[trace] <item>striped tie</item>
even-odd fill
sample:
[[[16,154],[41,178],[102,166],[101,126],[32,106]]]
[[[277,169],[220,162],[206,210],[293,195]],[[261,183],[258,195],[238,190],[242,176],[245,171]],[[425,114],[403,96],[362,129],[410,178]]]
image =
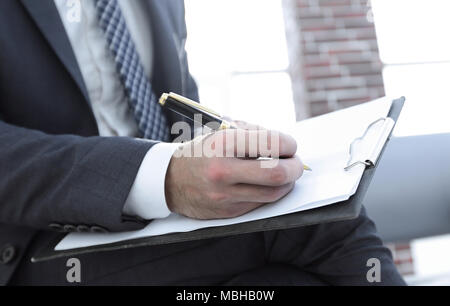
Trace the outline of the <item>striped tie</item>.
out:
[[[105,33],[109,48],[113,55],[116,63],[116,66],[125,89],[127,97],[140,131],[142,137],[154,140],[169,141],[170,137],[170,132],[166,117],[164,115],[155,95],[152,91],[152,86],[146,75],[130,33],[128,29],[117,0],[95,0],[95,4],[100,26]]]

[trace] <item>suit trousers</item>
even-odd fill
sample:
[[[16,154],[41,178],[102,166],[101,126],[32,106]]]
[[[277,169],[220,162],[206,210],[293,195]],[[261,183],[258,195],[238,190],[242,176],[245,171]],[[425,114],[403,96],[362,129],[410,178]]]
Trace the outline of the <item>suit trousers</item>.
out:
[[[404,281],[396,269],[390,251],[382,243],[376,232],[375,224],[367,217],[364,209],[357,219],[284,230],[256,233],[197,241],[88,254],[78,256],[81,267],[81,285],[244,285],[394,285],[405,285]],[[9,285],[72,285],[67,280],[67,258],[40,263],[31,263],[30,259],[44,241],[37,236]],[[379,282],[370,282],[367,276],[373,266],[367,263],[374,258],[380,263],[379,272]]]

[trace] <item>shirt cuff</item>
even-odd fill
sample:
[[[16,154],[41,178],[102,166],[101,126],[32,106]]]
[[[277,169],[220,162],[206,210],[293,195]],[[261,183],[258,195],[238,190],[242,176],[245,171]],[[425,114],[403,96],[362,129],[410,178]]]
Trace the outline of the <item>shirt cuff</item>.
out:
[[[171,213],[168,207],[165,196],[165,181],[167,170],[174,152],[179,148],[180,144],[172,143],[158,143],[149,150],[143,160],[138,172],[123,209],[123,213],[127,215],[140,217],[147,220],[167,218]]]

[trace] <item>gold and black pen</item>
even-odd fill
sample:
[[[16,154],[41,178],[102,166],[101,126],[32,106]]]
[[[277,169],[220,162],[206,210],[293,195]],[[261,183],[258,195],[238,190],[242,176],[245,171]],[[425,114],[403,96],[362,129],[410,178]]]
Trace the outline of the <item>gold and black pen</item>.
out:
[[[204,106],[197,102],[177,94],[173,93],[164,93],[160,98],[159,102],[162,107],[167,109],[179,115],[193,123],[197,122],[203,126],[213,122],[218,124],[218,129],[216,130],[221,130],[235,128],[233,124],[222,118],[220,114]],[[311,171],[313,170],[309,167],[304,165],[304,170]],[[202,115],[200,116],[194,116],[196,115]]]

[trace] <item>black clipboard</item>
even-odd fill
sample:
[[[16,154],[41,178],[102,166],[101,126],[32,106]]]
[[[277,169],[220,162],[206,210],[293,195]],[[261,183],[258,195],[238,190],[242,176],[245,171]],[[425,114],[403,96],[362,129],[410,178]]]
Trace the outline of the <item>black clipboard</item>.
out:
[[[133,248],[192,241],[251,233],[294,228],[311,225],[341,221],[354,219],[358,217],[361,211],[363,201],[379,163],[392,135],[392,131],[380,154],[377,164],[367,165],[359,185],[356,193],[348,200],[343,202],[339,202],[323,207],[265,219],[231,225],[225,226],[201,229],[189,232],[168,234],[141,238],[103,245],[60,251],[55,251],[54,248],[60,242],[64,235],[56,237],[45,246],[32,258],[32,262],[41,262],[59,258],[76,256],[91,253],[112,251]],[[403,97],[393,101],[391,108],[388,115],[396,124],[404,105],[405,98]]]

